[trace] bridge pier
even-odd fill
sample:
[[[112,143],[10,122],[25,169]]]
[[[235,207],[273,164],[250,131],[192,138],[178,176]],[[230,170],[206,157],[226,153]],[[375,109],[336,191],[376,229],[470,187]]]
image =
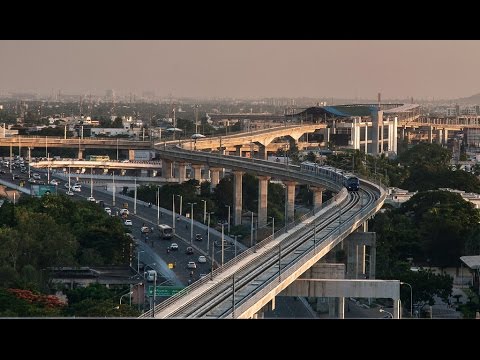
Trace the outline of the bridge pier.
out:
[[[234,180],[233,199],[234,205],[233,203],[234,209],[234,225],[239,225],[241,224],[242,212],[242,183],[243,173],[245,172],[239,171],[235,171],[233,172],[234,176]]]
[[[134,161],[135,159],[135,150],[133,150],[129,149],[128,152],[128,160],[130,161]]]
[[[180,184],[186,181],[186,163],[182,162],[180,163],[178,163],[178,169],[179,173],[178,176]]]
[[[292,222],[294,219],[294,214],[295,194],[295,188],[296,182],[292,181],[285,181],[284,183],[287,187],[287,199],[285,200],[287,203],[287,222]]]
[[[77,158],[81,160],[82,158],[83,160],[84,150],[78,150],[78,156]]]
[[[366,278],[366,246],[370,246],[369,270],[368,279],[375,279],[376,253],[376,234],[373,232],[354,232],[345,239],[347,246],[347,278],[354,279],[362,279]]]
[[[191,165],[193,172],[193,178],[198,181],[201,182],[202,178],[202,172],[201,174],[202,169],[202,165],[197,164],[193,164]]]
[[[172,178],[172,171],[173,165],[172,161],[162,159],[162,177],[168,179]]]
[[[208,170],[210,170],[211,183],[210,188],[212,193],[214,189],[218,184],[219,182],[219,172],[223,169],[219,168],[212,168],[212,167]]]
[[[313,195],[313,208],[315,209],[319,208],[322,204],[322,199],[324,188],[316,187],[311,186],[310,189],[312,191]]]
[[[259,182],[258,205],[258,227],[264,227],[267,223],[267,215],[268,193],[268,183],[271,177],[265,176],[258,176]]]

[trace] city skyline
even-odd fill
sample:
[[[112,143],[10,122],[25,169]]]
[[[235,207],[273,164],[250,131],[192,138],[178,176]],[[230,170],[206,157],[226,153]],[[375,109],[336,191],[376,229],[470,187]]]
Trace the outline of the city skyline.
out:
[[[374,99],[379,91],[383,99],[426,98],[431,99],[452,99],[471,96],[480,92],[476,67],[480,60],[480,41],[388,41],[384,40],[364,41],[329,40],[315,41],[259,41],[202,41],[174,40],[170,41],[144,40],[125,41],[119,40],[103,41],[33,41],[1,40],[0,45],[1,92],[35,92],[41,94],[51,94],[60,90],[64,93],[104,95],[107,89],[114,89],[116,94],[140,93],[151,90],[157,96],[210,98],[219,97],[243,98],[292,97]]]

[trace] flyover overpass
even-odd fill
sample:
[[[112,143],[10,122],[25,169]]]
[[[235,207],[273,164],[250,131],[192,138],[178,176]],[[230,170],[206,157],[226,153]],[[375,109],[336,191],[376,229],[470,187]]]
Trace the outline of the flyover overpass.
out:
[[[243,253],[206,277],[196,282],[141,316],[161,318],[180,317],[251,318],[303,273],[367,220],[382,207],[386,194],[382,187],[367,181],[362,181],[361,189],[358,193],[349,193],[343,188],[343,184],[307,173],[300,172],[297,166],[286,168],[262,160],[241,158],[234,156],[227,157],[203,152],[192,152],[177,148],[159,147],[159,156],[174,161],[185,161],[195,163],[205,163],[212,167],[223,167],[291,180],[320,187],[326,187],[338,192],[336,197],[296,222],[294,228],[278,230],[275,236],[271,236]]]

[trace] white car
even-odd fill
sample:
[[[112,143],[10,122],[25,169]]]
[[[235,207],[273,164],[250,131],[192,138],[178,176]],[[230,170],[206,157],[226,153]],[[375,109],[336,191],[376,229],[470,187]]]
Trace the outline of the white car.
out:
[[[125,219],[124,225],[127,226],[132,226],[133,224],[132,225],[132,220],[128,219],[126,221]]]
[[[196,269],[196,263],[193,261],[189,261],[187,265],[187,268],[190,269]]]
[[[128,217],[129,213],[129,210],[125,208],[124,208],[120,210],[120,215],[127,215]]]
[[[202,255],[200,257],[199,255],[198,262],[199,263],[206,263],[207,261],[206,257]]]
[[[170,250],[178,250],[178,248],[179,248],[177,243],[171,243],[170,248]]]
[[[54,179],[53,178],[50,182],[51,185],[54,185],[57,186],[61,184],[57,181],[59,180]]]
[[[73,185],[72,189],[71,187],[72,191],[78,192],[81,192],[81,187],[75,185],[74,187]]]
[[[106,214],[111,215],[111,208],[107,207],[103,209],[108,213]]]
[[[87,201],[94,202],[96,201],[94,197],[91,196],[87,198]]]
[[[71,196],[75,195],[74,194],[73,192],[69,190],[69,191],[66,192],[66,195]]]

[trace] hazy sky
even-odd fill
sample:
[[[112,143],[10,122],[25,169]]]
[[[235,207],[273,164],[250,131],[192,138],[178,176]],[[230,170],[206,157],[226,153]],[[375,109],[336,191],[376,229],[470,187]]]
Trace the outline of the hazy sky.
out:
[[[104,95],[106,89],[114,89],[117,94],[138,93],[150,90],[161,96],[221,97],[311,97],[376,98],[378,92],[382,92],[382,99],[395,98],[453,98],[469,96],[480,92],[480,41],[280,41],[181,41],[177,40],[167,41],[84,41],[0,41],[0,91],[36,91],[46,95],[59,90],[67,94],[93,94]]]

